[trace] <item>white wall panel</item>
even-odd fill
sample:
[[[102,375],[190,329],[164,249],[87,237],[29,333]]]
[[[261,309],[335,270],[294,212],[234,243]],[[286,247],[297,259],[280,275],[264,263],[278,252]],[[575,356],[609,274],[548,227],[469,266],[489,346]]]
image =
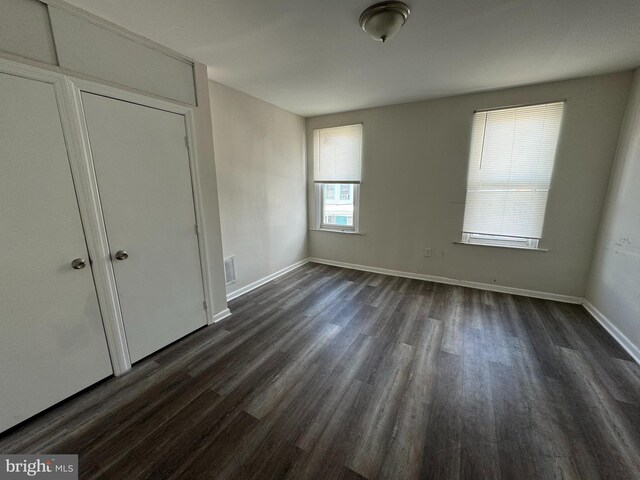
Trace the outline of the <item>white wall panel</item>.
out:
[[[60,66],[64,68],[130,87],[162,97],[189,104],[196,104],[193,68],[192,64],[158,51],[102,26],[93,23],[62,8],[50,6],[49,10]]]

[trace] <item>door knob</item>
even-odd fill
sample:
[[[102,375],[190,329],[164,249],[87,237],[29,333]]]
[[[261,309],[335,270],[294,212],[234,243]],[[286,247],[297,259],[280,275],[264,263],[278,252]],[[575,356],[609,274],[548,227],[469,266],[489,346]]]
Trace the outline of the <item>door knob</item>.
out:
[[[118,250],[115,254],[115,258],[118,260],[123,260],[127,259],[129,255],[128,254],[125,250]]]
[[[86,261],[82,258],[75,258],[71,263],[72,268],[77,270],[82,269],[86,267]]]

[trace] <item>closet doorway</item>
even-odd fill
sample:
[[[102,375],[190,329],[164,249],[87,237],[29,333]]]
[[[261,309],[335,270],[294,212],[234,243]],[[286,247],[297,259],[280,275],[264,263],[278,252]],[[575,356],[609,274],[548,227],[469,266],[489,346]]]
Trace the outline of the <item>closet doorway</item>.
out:
[[[101,205],[123,322],[131,361],[135,362],[191,332],[207,324],[196,218],[190,168],[185,115],[83,91],[81,97]]]
[[[85,237],[72,177],[67,148],[69,137],[64,132],[58,106],[61,100],[62,80],[57,76],[25,69],[24,74],[0,73],[0,224],[0,345],[0,432],[110,375],[112,370]]]

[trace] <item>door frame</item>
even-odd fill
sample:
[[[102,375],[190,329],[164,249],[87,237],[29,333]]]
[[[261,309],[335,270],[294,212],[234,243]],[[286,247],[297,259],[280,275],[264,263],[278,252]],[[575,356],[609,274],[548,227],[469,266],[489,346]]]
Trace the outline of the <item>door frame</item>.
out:
[[[82,91],[169,112],[184,115],[192,193],[197,226],[197,237],[204,299],[206,307],[205,312],[208,326],[215,321],[210,313],[213,302],[212,280],[209,268],[209,253],[207,247],[206,228],[198,163],[194,116],[195,106],[164,100],[138,93],[6,59],[0,57],[0,72],[47,82],[53,85],[60,114],[60,118],[87,246],[113,370],[116,377],[132,369],[126,336],[106,232],[86,123],[81,97]]]

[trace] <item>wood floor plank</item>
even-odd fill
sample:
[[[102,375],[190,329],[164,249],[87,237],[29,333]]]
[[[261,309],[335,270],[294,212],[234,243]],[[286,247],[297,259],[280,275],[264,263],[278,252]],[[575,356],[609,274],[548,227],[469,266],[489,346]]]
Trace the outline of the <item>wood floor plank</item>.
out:
[[[138,368],[124,376],[110,379],[95,386],[18,426],[13,433],[0,434],[0,452],[40,452],[49,451],[73,433],[83,430],[95,420],[96,414],[106,411],[117,411],[129,402],[148,386],[156,382],[161,366],[154,361],[146,361]]]
[[[637,478],[637,474],[640,470],[640,458],[637,454],[640,449],[638,432],[627,422],[621,407],[609,393],[599,380],[591,367],[579,352],[563,348],[562,355],[568,374],[565,379],[574,392],[573,405],[575,409],[579,409],[581,418],[577,418],[592,454],[598,458],[598,467],[602,477],[626,479]],[[567,398],[567,402],[573,401]]]
[[[331,324],[323,324],[313,342],[314,343],[310,343],[296,355],[280,373],[276,379],[266,388],[260,391],[256,392],[251,401],[245,409],[250,413],[257,418],[261,418],[277,404],[287,391],[299,378],[305,374],[305,370],[312,364],[315,358],[326,344],[339,333],[341,327]]]
[[[463,357],[442,351],[438,359],[437,378],[435,384],[435,391],[425,435],[426,439],[423,450],[421,469],[421,478],[456,479],[461,478],[462,424],[462,411],[464,387],[463,362]]]
[[[536,461],[534,453],[530,447],[532,443],[530,434],[532,422],[526,413],[527,406],[526,397],[521,388],[516,368],[497,364],[491,368],[491,383],[497,443],[500,468],[500,477],[505,479],[518,478],[536,479],[540,477],[536,468]]]
[[[556,376],[550,377],[545,374],[538,360],[537,352],[523,339],[518,339],[515,343],[513,366],[517,376],[518,390],[522,396],[517,406],[519,419],[522,425],[535,425],[535,428],[528,428],[524,439],[526,448],[532,453],[532,457],[535,461],[535,478],[577,478],[575,464],[572,460],[568,446],[572,441],[553,407],[553,401],[552,382],[563,376],[563,372],[560,368]],[[553,458],[554,462],[540,462],[539,458]],[[560,360],[558,366],[562,365]]]
[[[484,348],[482,354],[489,362],[500,363],[510,366],[514,364],[511,351],[511,342],[513,338],[508,327],[504,326],[509,320],[503,317],[499,304],[500,300],[491,292],[491,302],[483,304],[483,320],[482,329],[484,344]]]
[[[355,379],[349,385],[325,428],[311,451],[306,452],[302,458],[297,462],[288,478],[295,479],[301,479],[334,478],[341,473],[347,459],[347,451],[355,442],[357,438],[355,432],[357,412],[354,407],[360,398],[370,395],[371,386]]]
[[[567,315],[571,314],[574,318],[571,323],[590,333],[598,346],[605,349],[608,355],[612,357],[624,360],[633,361],[631,357],[613,337],[607,333],[603,326],[594,320],[584,307],[573,304],[557,303],[556,305],[562,309]]]
[[[461,478],[484,479],[488,480],[500,478],[500,473],[491,384],[490,364],[488,358],[484,353],[486,347],[482,329],[470,328],[465,329],[465,352],[463,364],[463,391],[461,408],[462,410],[461,451],[460,474]]]
[[[435,390],[434,385],[437,375],[438,359],[443,337],[443,327],[441,321],[428,319],[422,324],[422,328],[416,340],[416,351],[407,382],[396,417],[388,447],[385,452],[380,471],[379,478],[388,479],[402,478],[407,480],[420,478],[420,469],[431,405]]]
[[[355,428],[358,433],[360,441],[354,444],[350,451],[346,464],[349,468],[367,478],[374,478],[379,471],[387,449],[387,445],[391,438],[396,415],[400,407],[400,401],[409,378],[409,374],[415,353],[415,347],[405,344],[397,344],[390,350],[389,355],[375,375],[371,383],[373,387],[370,398],[360,397],[363,401],[356,407],[360,410],[359,423]]]
[[[79,453],[81,479],[300,479],[636,479],[640,468],[640,367],[581,306],[309,263],[230,302],[231,318],[200,330],[137,363],[132,371],[123,377],[107,379],[0,436],[0,453]]]
[[[289,413],[289,418],[298,418],[295,430],[291,429],[295,434],[295,444],[306,451],[311,451],[321,436],[350,385],[355,381],[357,373],[362,364],[363,360],[371,349],[373,344],[372,337],[359,336],[353,343],[338,366],[334,368],[318,395],[315,402],[304,405],[304,410],[299,410],[297,417],[294,412]]]
[[[520,321],[521,331],[525,333],[520,336],[528,339],[528,343],[543,374],[552,377],[558,377],[559,372],[556,367],[559,362],[559,347],[556,346],[540,318],[540,314],[535,308],[530,298],[519,296],[513,296],[512,299],[516,306]]]
[[[586,329],[580,329],[577,324],[568,323],[566,327],[567,331],[571,334],[571,338],[574,345],[574,349],[580,351],[583,357],[588,358],[589,362],[598,378],[605,386],[608,392],[616,399],[623,402],[640,405],[640,390],[638,390],[633,377],[628,376],[629,371],[618,362],[626,362],[615,357],[609,356],[609,351],[601,342],[597,341],[592,332]],[[557,308],[555,305],[550,308]]]
[[[197,425],[220,403],[222,398],[211,390],[205,390],[189,403],[177,407],[173,417],[157,423],[157,428],[146,437],[141,439],[139,435],[119,439],[103,445],[105,449],[120,450],[119,455],[110,458],[96,459],[93,463],[89,463],[86,458],[82,457],[82,478],[142,478],[155,462],[160,460],[166,456],[166,452],[173,450],[173,445],[182,430],[191,429]],[[144,459],[144,462],[133,462],[132,458]]]
[[[442,350],[446,352],[461,356],[464,355],[464,332],[465,324],[463,291],[461,288],[448,285],[438,285],[436,288],[436,294],[429,313],[429,317],[442,321],[444,326],[444,334]]]
[[[127,471],[130,476],[115,476],[112,478],[167,478],[184,467],[189,461],[194,461],[208,449],[230,425],[246,425],[249,430],[257,425],[258,420],[250,417],[243,409],[253,389],[263,388],[274,379],[287,360],[284,354],[276,354],[270,358],[255,371],[245,384],[224,397],[215,394],[215,399],[211,404],[205,405],[202,412],[192,412],[191,416],[197,418],[195,422],[187,417],[187,423],[181,425],[172,419],[168,424],[170,432],[167,444],[152,442],[147,451],[140,452],[138,459],[145,458],[144,462],[136,462],[131,459],[118,465],[119,469],[115,473]],[[219,457],[226,461],[229,457]]]

